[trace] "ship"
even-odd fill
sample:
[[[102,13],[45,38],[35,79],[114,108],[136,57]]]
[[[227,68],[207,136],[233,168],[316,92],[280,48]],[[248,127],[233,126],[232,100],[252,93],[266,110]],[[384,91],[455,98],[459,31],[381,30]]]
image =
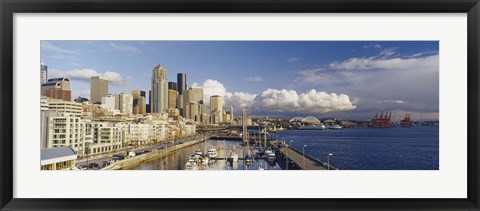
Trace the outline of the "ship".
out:
[[[327,129],[324,124],[321,123],[317,125],[303,125],[299,126],[299,128],[297,129],[302,130],[325,130]]]

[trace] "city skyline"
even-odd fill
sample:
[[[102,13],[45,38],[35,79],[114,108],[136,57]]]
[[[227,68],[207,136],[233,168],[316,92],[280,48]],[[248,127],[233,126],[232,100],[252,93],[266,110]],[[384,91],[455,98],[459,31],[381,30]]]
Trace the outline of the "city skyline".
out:
[[[48,67],[48,78],[66,76],[72,80],[72,99],[79,97],[89,97],[89,84],[91,76],[99,75],[109,80],[111,94],[129,93],[133,90],[140,90],[148,92],[152,69],[159,64],[166,68],[170,82],[177,82],[177,73],[187,73],[187,87],[203,87],[204,99],[208,105],[210,96],[217,95],[224,97],[224,109],[233,105],[240,109],[237,105],[246,106],[252,115],[266,115],[286,118],[298,116],[334,117],[348,119],[368,120],[376,112],[392,111],[398,116],[403,116],[405,112],[412,113],[412,120],[438,120],[438,80],[439,76],[438,59],[438,41],[409,42],[337,42],[297,41],[287,42],[257,41],[159,41],[130,42],[104,41],[43,41],[41,46],[42,60]]]

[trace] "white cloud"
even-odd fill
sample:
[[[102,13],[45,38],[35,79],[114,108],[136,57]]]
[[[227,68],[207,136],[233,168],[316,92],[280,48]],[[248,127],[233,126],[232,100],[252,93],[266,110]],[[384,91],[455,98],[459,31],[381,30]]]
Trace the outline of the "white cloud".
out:
[[[41,50],[50,51],[57,53],[68,54],[78,55],[81,54],[77,51],[72,50],[64,49],[52,44],[51,42],[47,41],[41,41]]]
[[[248,77],[244,78],[245,81],[254,82],[261,82],[263,80],[262,77],[258,76],[254,76],[252,77]]]
[[[328,112],[332,111],[349,110],[357,108],[355,107],[350,100],[349,96],[342,94],[338,95],[334,93],[318,92],[313,89],[307,92],[298,94],[295,90],[288,90],[284,89],[280,90],[274,89],[269,89],[265,90],[259,94],[255,94],[243,92],[236,92],[232,93],[227,90],[222,83],[216,80],[208,79],[202,83],[204,84],[194,83],[193,82],[192,87],[203,88],[205,104],[209,104],[209,97],[213,95],[219,95],[224,97],[224,107],[228,109],[231,105],[235,109],[239,109],[245,107],[249,109],[249,113],[254,113],[261,114],[274,112],[286,114],[301,113],[310,113],[315,114]]]
[[[397,53],[397,49],[399,48],[395,47],[393,48],[389,48],[382,50],[379,54],[379,56],[385,57],[389,57],[392,56]]]
[[[335,93],[317,92],[314,88],[304,93],[299,94],[294,90],[288,90],[284,89],[280,90],[274,89],[268,89],[264,91],[254,99],[254,108],[259,110],[271,112],[272,111],[276,112],[299,113],[324,113],[333,111],[350,110],[357,108],[351,102],[349,96],[342,94],[338,95]]]
[[[77,69],[65,71],[55,69],[49,70],[49,78],[60,77],[68,77],[73,81],[77,80],[90,83],[91,77],[94,76],[100,76],[107,79],[109,82],[109,84],[116,85],[127,85],[128,83],[131,79],[132,78],[128,76],[124,78],[122,75],[116,72],[107,71],[102,73],[103,72],[97,72],[96,70],[92,69],[85,68],[83,69]]]
[[[379,49],[383,47],[379,44],[373,44],[371,45],[365,45],[362,47],[366,49],[369,48],[374,48]]]
[[[347,60],[339,62],[337,61],[329,64],[329,67],[333,69],[344,70],[366,70],[381,69],[385,70],[396,69],[401,70],[414,68],[425,67],[438,66],[438,55],[431,56],[420,58],[394,58],[380,59],[375,57],[363,58],[351,58]]]
[[[288,57],[286,61],[290,63],[294,63],[299,61],[301,58],[299,57],[289,57],[289,59]]]
[[[133,46],[125,45],[120,45],[112,43],[110,43],[110,46],[113,48],[122,52],[124,52],[130,55],[134,55],[140,52],[141,51],[137,48]]]

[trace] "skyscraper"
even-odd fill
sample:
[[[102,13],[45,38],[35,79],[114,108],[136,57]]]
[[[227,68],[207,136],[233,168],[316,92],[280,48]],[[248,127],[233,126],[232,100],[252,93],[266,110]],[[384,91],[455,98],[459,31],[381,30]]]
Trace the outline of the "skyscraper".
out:
[[[185,106],[186,102],[184,102],[183,92],[187,89],[186,80],[186,74],[184,73],[178,73],[177,76],[177,89],[178,93],[177,108],[179,109],[180,113],[181,116],[186,117],[184,109],[184,104]]]
[[[133,102],[133,113],[136,114],[146,114],[146,92],[144,91],[138,90],[134,90],[133,92],[132,90]]]
[[[183,95],[183,91],[187,89],[186,78],[186,73],[178,73],[177,76],[177,83],[178,87],[179,95]]]
[[[168,89],[177,91],[178,89],[177,83],[175,82],[168,82]]]
[[[151,112],[154,113],[168,112],[168,84],[167,71],[163,66],[159,65],[152,70],[151,91],[152,89],[151,102]]]
[[[170,89],[169,88],[168,101],[168,108],[176,108],[177,103],[177,99],[178,93],[176,90]]]
[[[106,97],[108,94],[108,80],[99,76],[94,76],[92,77],[91,78],[91,82],[90,99],[92,104],[101,104],[102,97]]]
[[[40,68],[41,70],[41,84],[43,84],[47,82],[48,78],[48,66],[42,63],[41,64]]]
[[[190,87],[188,90],[184,90],[183,95],[183,104],[185,118],[199,121],[199,118],[195,118],[195,115],[198,115],[198,110],[202,103],[203,105],[203,89],[201,88],[194,88]],[[193,101],[196,104],[192,104]],[[193,113],[194,115],[191,114]]]
[[[217,124],[223,122],[223,99],[221,96],[217,95],[214,95],[210,97],[210,112],[213,124]]]
[[[115,108],[119,110],[121,114],[131,114],[133,109],[132,103],[133,105],[133,100],[132,95],[124,93],[122,93],[115,96],[116,103],[115,101]]]

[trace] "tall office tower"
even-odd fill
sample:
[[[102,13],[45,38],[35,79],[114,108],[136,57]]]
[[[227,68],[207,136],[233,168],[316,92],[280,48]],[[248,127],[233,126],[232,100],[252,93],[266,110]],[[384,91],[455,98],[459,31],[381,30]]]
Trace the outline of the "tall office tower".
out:
[[[212,123],[214,124],[218,124],[222,122],[223,122],[223,99],[221,96],[217,95],[214,95],[210,97],[210,114],[212,118]]]
[[[41,85],[41,94],[51,98],[57,99],[61,99],[67,101],[71,101],[71,96],[70,79],[66,77],[63,77],[59,78],[54,78],[50,79],[45,83]]]
[[[234,118],[234,113],[233,106],[230,107],[231,122],[232,123],[233,123],[235,116]]]
[[[163,66],[159,65],[152,70],[151,91],[152,89],[151,102],[151,112],[154,113],[168,112],[168,84],[167,71]]]
[[[133,92],[132,90],[133,102],[133,113],[136,114],[146,114],[146,92],[144,91],[138,90],[134,90]]]
[[[184,73],[178,73],[177,76],[177,84],[178,98],[177,107],[180,111],[180,115],[184,117],[187,117],[185,116],[184,105],[189,102],[184,102],[183,92],[187,89],[186,80],[186,74]]]
[[[48,66],[42,63],[41,64],[40,68],[41,70],[41,84],[43,84],[47,82],[48,78]]]
[[[94,76],[92,77],[91,78],[91,82],[90,87],[91,85],[90,95],[90,99],[92,104],[101,104],[101,101],[102,97],[106,97],[108,94],[108,80],[99,76]]]
[[[200,120],[200,114],[199,110],[200,110],[199,104],[196,101],[192,101],[185,105],[185,110],[186,116],[185,118],[193,120],[196,122],[199,122]]]
[[[116,95],[116,100],[115,107],[123,114],[132,114],[133,106],[133,100],[132,95],[124,93],[123,93]]]
[[[168,89],[178,91],[178,87],[176,82],[168,82]]]
[[[190,102],[195,102],[197,106],[193,107],[198,109],[200,104],[203,104],[203,89],[201,88],[194,88],[190,87],[188,90],[184,90],[183,95],[183,105],[185,112],[185,118],[195,120],[194,118],[195,117],[191,115],[192,111],[192,107],[186,108],[192,103]],[[198,115],[198,110],[196,112]]]
[[[169,88],[168,99],[168,108],[176,108],[177,102],[178,92],[176,90],[170,89]]]
[[[179,95],[183,95],[183,91],[187,89],[186,78],[186,73],[178,73],[177,76],[177,82],[178,88],[177,90],[179,91]]]

